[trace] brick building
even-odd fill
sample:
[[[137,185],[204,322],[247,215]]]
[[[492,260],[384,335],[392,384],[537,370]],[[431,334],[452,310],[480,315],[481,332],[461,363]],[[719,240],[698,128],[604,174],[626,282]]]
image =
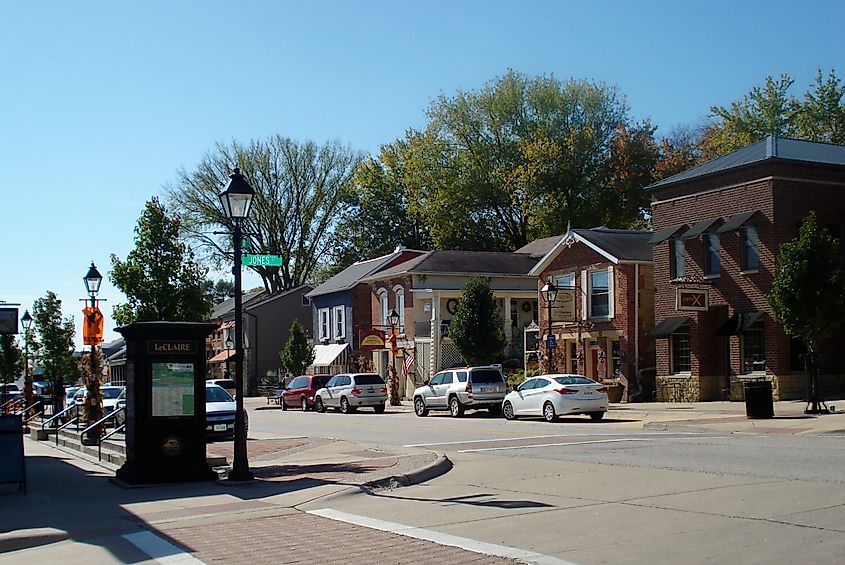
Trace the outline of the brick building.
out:
[[[772,137],[651,185],[656,304],[656,327],[650,336],[656,339],[658,400],[674,402],[724,399],[741,400],[743,380],[762,377],[772,382],[776,400],[803,398],[805,391],[801,343],[790,339],[774,318],[765,296],[771,288],[780,245],[795,238],[802,220],[814,210],[820,224],[839,237],[845,213],[845,146]],[[843,391],[843,358],[828,355],[824,362],[825,388],[828,393]],[[827,352],[845,346],[841,333],[828,345]]]
[[[552,367],[554,371],[581,374],[600,382],[614,378],[626,384],[625,393],[653,388],[654,343],[645,336],[654,326],[654,303],[652,250],[649,242],[652,232],[602,228],[572,229],[563,235],[534,241],[518,251],[542,257],[529,274],[539,277],[538,290],[551,279],[559,291],[551,311],[551,330],[555,337],[555,346],[552,352]],[[539,318],[542,350],[548,351],[549,318],[547,305],[541,300]]]

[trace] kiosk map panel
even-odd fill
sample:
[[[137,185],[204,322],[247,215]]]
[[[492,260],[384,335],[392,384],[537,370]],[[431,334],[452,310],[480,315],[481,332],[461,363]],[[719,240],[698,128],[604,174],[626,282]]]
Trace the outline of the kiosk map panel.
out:
[[[191,416],[195,414],[194,375],[194,363],[153,362],[152,367],[152,417]]]

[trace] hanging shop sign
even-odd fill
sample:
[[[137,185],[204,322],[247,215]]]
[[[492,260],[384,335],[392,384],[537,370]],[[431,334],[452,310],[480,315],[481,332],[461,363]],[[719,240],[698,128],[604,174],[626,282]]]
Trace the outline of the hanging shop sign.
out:
[[[705,289],[679,289],[676,289],[676,302],[675,309],[681,311],[707,311],[709,308],[708,291]]]

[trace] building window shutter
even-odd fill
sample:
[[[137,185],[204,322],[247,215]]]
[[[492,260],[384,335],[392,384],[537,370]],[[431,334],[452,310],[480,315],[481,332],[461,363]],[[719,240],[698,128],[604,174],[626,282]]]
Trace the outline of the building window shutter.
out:
[[[607,317],[610,319],[614,318],[616,297],[615,296],[614,271],[614,267],[610,266],[607,270],[608,274],[608,313]]]
[[[589,313],[588,309],[589,301],[589,284],[588,271],[582,269],[580,279],[581,310],[581,320],[587,320]]]

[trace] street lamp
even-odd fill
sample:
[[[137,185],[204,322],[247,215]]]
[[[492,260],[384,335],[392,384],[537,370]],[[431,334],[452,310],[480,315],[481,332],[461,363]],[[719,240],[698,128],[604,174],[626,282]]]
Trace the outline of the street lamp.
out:
[[[553,352],[556,346],[556,343],[552,328],[552,306],[557,297],[558,291],[550,278],[541,289],[541,293],[546,301],[547,307],[548,326],[547,345],[547,369],[548,373],[553,372]]]
[[[28,347],[29,338],[28,334],[33,320],[27,309],[21,319],[24,330],[24,348],[25,390],[25,405],[28,407],[32,405],[33,397],[32,377],[29,370]]]
[[[226,218],[232,221],[233,227],[232,232],[234,251],[234,264],[233,268],[234,286],[235,363],[236,401],[234,456],[232,469],[228,476],[229,481],[248,481],[254,477],[249,468],[247,453],[247,442],[243,403],[243,338],[241,268],[242,256],[242,222],[248,218],[255,192],[240,172],[239,168],[235,167],[225,190],[218,195]]]
[[[391,329],[391,335],[390,339],[391,345],[391,359],[389,375],[390,379],[390,402],[391,406],[396,406],[400,405],[399,397],[398,376],[395,365],[395,353],[397,348],[396,344],[397,334],[397,329],[400,319],[399,315],[394,308],[387,317],[387,321]]]
[[[84,412],[87,416],[86,422],[87,426],[101,419],[103,415],[102,412],[99,386],[100,372],[97,360],[97,343],[96,334],[93,330],[94,324],[88,323],[89,331],[95,335],[89,335],[91,348],[89,362],[90,374],[86,384],[87,392],[86,404]],[[87,314],[91,321],[95,321],[97,316],[97,301],[96,296],[99,291],[103,278],[92,261],[89,269],[83,279],[90,301],[90,309]],[[88,439],[99,439],[99,425],[91,434]],[[54,383],[54,405],[58,395],[58,383]]]

